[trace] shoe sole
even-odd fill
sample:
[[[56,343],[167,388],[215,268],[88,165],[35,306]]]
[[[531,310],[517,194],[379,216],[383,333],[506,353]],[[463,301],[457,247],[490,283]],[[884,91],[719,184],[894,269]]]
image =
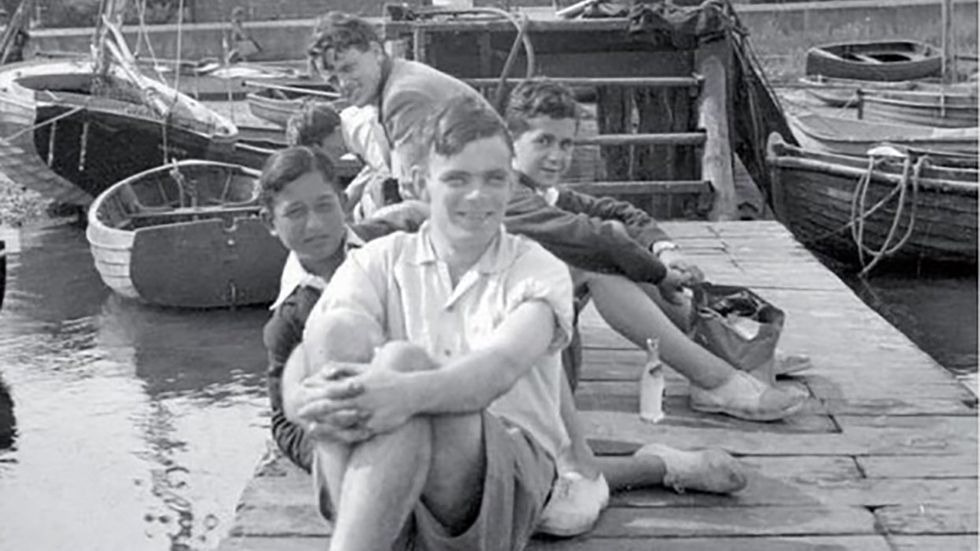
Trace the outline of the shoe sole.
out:
[[[576,527],[577,528],[563,528],[538,526],[535,531],[535,534],[545,535],[554,537],[569,538],[579,536],[589,532],[595,527],[598,519],[584,529]]]
[[[707,413],[722,413],[732,417],[744,420],[762,422],[768,422],[781,420],[798,412],[805,405],[805,400],[801,400],[800,402],[784,410],[767,414],[747,414],[743,412],[736,412],[723,406],[701,405],[690,403],[691,410]]]

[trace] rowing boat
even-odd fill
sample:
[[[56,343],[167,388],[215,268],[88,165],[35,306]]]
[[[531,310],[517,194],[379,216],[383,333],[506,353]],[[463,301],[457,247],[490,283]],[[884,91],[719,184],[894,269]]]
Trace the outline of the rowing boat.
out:
[[[886,41],[852,42],[829,44],[811,48],[807,51],[805,73],[809,75],[877,81],[901,81],[940,76],[942,65],[940,51],[927,43],[909,40]]]
[[[90,207],[86,234],[97,269],[106,285],[122,296],[161,306],[199,308],[229,307],[272,302],[278,290],[279,274],[287,252],[260,220],[258,171],[235,165],[208,161],[188,160],[157,167],[122,180],[98,196]]]
[[[978,128],[936,128],[921,126],[880,123],[808,113],[786,116],[795,137],[804,148],[848,155],[864,155],[872,148],[884,142],[924,152],[956,153],[976,156],[978,152]]]
[[[260,90],[247,94],[246,98],[251,112],[255,116],[283,127],[285,127],[290,116],[300,110],[305,103],[314,99],[326,101],[336,100],[339,96],[332,85],[325,83],[305,82],[280,85],[268,84]]]
[[[767,160],[772,172],[774,212],[804,244],[848,262],[860,261],[867,268],[885,259],[892,262],[977,264],[977,215],[978,177],[976,159],[948,158],[932,155],[911,155],[903,157],[875,156],[848,156],[812,151],[784,143],[777,133],[769,139]]]
[[[952,91],[940,90],[938,91],[880,91],[870,92],[861,95],[860,108],[864,118],[870,121],[875,121],[937,127],[953,128],[978,127],[978,99],[976,93],[966,93],[956,90]]]

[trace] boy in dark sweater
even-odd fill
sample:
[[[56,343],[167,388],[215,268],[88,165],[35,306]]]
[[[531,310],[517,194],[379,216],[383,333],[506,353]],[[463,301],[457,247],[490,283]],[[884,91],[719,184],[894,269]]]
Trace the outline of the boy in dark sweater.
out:
[[[520,183],[509,205],[505,222],[509,231],[531,237],[570,265],[576,288],[586,288],[600,314],[612,328],[642,349],[649,338],[659,339],[661,355],[668,364],[691,381],[691,409],[725,414],[749,420],[770,421],[781,419],[801,409],[804,396],[767,386],[701,347],[686,335],[684,323],[689,317],[690,305],[682,288],[704,278],[700,270],[686,258],[650,216],[627,203],[609,198],[598,198],[557,187],[570,163],[579,120],[579,109],[568,87],[546,80],[528,80],[518,85],[512,92],[505,117],[515,142],[515,163]],[[561,508],[581,510],[590,500],[597,511],[604,504],[607,491],[599,467],[588,448],[572,446],[558,463],[565,479],[565,503],[553,503],[556,518],[569,518]],[[578,423],[571,405],[564,416],[573,443],[581,440],[574,437]],[[543,527],[548,531],[546,510]]]

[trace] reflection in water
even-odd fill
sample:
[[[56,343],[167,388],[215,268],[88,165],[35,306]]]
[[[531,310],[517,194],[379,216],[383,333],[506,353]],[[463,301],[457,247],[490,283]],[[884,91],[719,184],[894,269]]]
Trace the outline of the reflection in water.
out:
[[[0,452],[13,447],[15,443],[16,433],[16,420],[14,414],[14,405],[12,397],[9,390],[2,377],[0,377]]]
[[[177,311],[148,307],[113,296],[98,279],[81,229],[64,227],[23,234],[20,253],[11,255],[7,301],[0,315],[0,367],[17,407],[17,446],[5,451],[0,447],[0,542],[13,549],[212,549],[227,529],[239,494],[263,449],[267,431],[263,376],[265,361],[260,330],[269,313],[259,308],[234,311]],[[0,433],[7,426],[0,407]]]

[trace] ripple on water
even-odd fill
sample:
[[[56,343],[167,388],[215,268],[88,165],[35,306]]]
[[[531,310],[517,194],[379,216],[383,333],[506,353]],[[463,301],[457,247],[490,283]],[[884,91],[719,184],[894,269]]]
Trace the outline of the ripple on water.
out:
[[[23,234],[19,252],[9,258],[8,292],[0,318],[0,375],[8,392],[0,392],[0,503],[0,540],[14,549],[213,549],[231,522],[236,501],[264,447],[268,428],[264,390],[265,355],[261,343],[261,328],[269,313],[258,308],[229,312],[189,312],[148,307],[110,295],[97,277],[81,229],[65,227]]]

